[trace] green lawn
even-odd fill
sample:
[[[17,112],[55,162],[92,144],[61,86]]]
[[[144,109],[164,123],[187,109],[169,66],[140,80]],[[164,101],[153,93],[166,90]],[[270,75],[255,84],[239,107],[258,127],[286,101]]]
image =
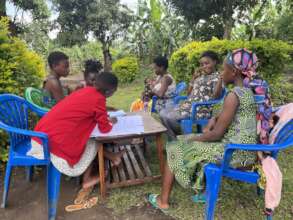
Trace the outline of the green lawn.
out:
[[[256,186],[224,179],[219,197],[218,204],[216,211],[216,219],[231,220],[240,219],[252,219],[250,220],[264,219],[263,216],[262,211],[264,207],[264,198],[256,196]],[[136,186],[112,190],[106,205],[118,214],[126,212],[130,207],[137,206],[141,206],[145,205],[144,197],[146,193],[160,193],[160,181],[140,186]],[[283,190],[281,204],[276,210],[274,219],[285,220],[293,220],[293,204],[291,200],[293,197],[293,149],[292,149],[281,152],[279,156],[279,164],[283,174]],[[171,196],[171,202],[174,204],[169,215],[177,219],[203,219],[204,213],[204,205],[200,204],[193,204],[190,199],[192,191],[184,189],[177,184],[176,183]],[[143,88],[143,84],[136,83],[120,88],[117,92],[109,101],[109,105],[126,110],[129,110],[130,103],[135,99],[139,97]],[[158,163],[154,146],[152,146],[152,166],[157,172]]]

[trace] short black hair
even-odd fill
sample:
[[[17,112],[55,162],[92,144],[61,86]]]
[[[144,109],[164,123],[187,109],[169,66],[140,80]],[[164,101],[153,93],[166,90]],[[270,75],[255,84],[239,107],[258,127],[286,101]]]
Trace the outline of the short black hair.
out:
[[[99,60],[89,59],[90,60],[86,60],[84,64],[84,77],[87,77],[89,73],[98,73],[103,69],[103,65],[102,64]]]
[[[153,61],[156,65],[160,67],[164,67],[165,70],[169,69],[168,68],[168,59],[166,57],[162,56],[157,56],[159,57],[156,57]]]
[[[97,75],[96,79],[96,83],[103,84],[107,87],[117,88],[118,84],[118,78],[111,72],[101,72]]]
[[[55,52],[51,52],[48,57],[48,63],[50,68],[54,67],[53,66],[53,65],[57,65],[60,61],[64,60],[68,60],[69,58],[65,53],[58,51],[53,51]]]
[[[207,57],[208,57],[213,60],[216,61],[217,64],[219,64],[220,60],[219,61],[219,57],[217,53],[211,50],[209,50],[204,52],[203,52],[200,57],[200,58]]]

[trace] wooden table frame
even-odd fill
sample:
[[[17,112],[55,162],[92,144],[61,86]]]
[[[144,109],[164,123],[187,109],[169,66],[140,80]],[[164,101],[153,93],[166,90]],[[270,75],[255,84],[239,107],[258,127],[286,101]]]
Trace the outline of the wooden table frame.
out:
[[[112,141],[118,141],[128,139],[139,138],[143,138],[153,136],[155,136],[156,142],[157,152],[160,166],[160,170],[161,174],[163,173],[164,165],[164,156],[163,152],[164,148],[164,141],[162,135],[166,130],[167,129],[160,124],[160,123],[155,121],[151,116],[144,113],[139,113],[143,116],[145,127],[145,133],[143,134],[127,135],[123,136],[111,137],[98,137],[95,139],[98,150],[99,171],[100,183],[100,193],[103,200],[106,196],[107,185],[105,181],[105,173],[104,150],[104,145],[105,143],[109,143],[110,139]],[[153,176],[143,180],[143,181],[138,179],[134,181],[129,181],[129,185],[133,185],[140,184],[151,181],[154,179],[161,177],[159,176]],[[156,127],[156,129],[151,129],[151,124],[154,124]],[[115,188],[123,185],[116,184]],[[113,188],[115,187],[111,186],[108,188]],[[151,121],[152,123],[149,122]]]

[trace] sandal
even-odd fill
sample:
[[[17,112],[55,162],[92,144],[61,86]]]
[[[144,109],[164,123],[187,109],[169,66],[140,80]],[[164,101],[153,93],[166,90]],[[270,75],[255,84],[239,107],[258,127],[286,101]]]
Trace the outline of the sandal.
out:
[[[160,208],[157,202],[157,197],[160,195],[156,194],[148,194],[147,197],[147,201],[155,208],[160,210],[164,213],[166,214],[168,212],[168,208]]]
[[[94,187],[90,187],[86,189],[83,189],[85,188],[80,189],[75,200],[74,199],[74,204],[77,205],[79,205],[85,202],[86,201],[93,190]]]
[[[65,209],[68,212],[78,211],[80,210],[87,209],[91,208],[96,205],[98,201],[98,197],[93,197],[89,199],[84,201],[82,204],[78,204],[70,205],[66,206]]]
[[[191,197],[192,201],[195,203],[205,203],[206,201],[206,194],[202,193],[200,194],[196,194]]]

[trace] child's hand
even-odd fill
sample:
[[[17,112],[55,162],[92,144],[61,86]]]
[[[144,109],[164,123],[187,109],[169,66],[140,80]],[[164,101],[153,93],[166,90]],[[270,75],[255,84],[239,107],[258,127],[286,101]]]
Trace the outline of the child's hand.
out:
[[[116,117],[113,117],[109,118],[109,120],[112,124],[116,124],[118,120],[117,119]]]

